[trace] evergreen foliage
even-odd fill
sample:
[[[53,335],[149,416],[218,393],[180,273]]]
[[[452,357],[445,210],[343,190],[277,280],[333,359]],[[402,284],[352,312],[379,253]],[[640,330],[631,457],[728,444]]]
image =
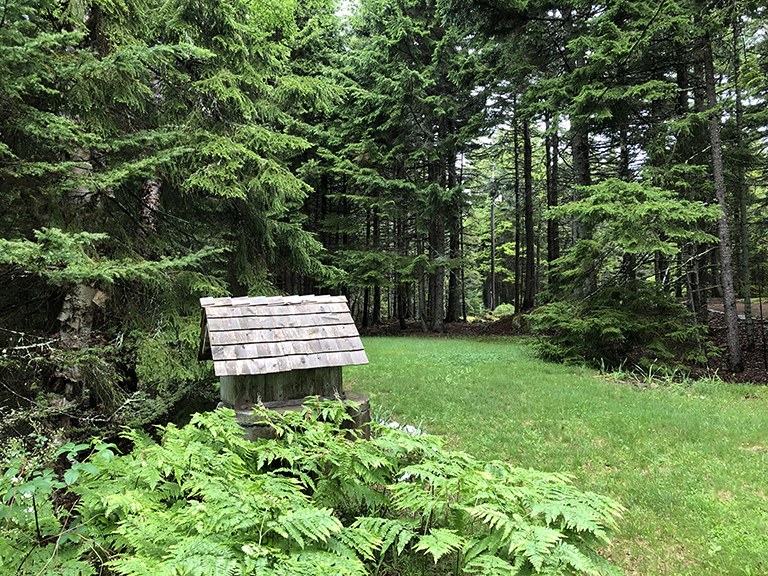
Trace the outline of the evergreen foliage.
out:
[[[258,409],[256,415],[275,429],[277,439],[246,442],[230,410],[196,415],[186,427],[165,426],[160,444],[139,430],[126,432],[134,447],[128,455],[115,456],[112,445],[99,445],[83,464],[74,460],[64,478],[79,501],[71,515],[52,507],[51,490],[65,487],[50,471],[22,470],[21,457],[3,466],[4,517],[0,561],[4,569],[32,575],[44,567],[51,573],[96,573],[102,563],[121,574],[371,574],[410,558],[441,566],[441,570],[468,573],[488,569],[497,574],[610,574],[618,572],[596,554],[597,548],[608,543],[620,507],[608,498],[575,490],[565,476],[518,469],[503,462],[482,463],[466,454],[445,451],[439,438],[378,426],[372,441],[350,440],[338,426],[347,414],[340,402],[313,403],[302,413],[288,413],[283,417]],[[21,509],[29,494],[37,494],[35,512],[42,521],[36,538],[33,517]],[[68,445],[60,451],[73,457],[88,446]]]
[[[575,299],[555,301],[539,308],[531,317],[537,338],[533,345],[537,353],[547,360],[604,368],[616,368],[633,361],[644,367],[657,362],[671,367],[684,362],[690,363],[703,362],[714,352],[706,345],[706,326],[693,322],[690,313],[649,283],[633,281],[619,285],[602,286],[586,300]]]
[[[81,4],[11,0],[2,7],[0,34],[0,192],[4,201],[0,210],[0,292],[4,303],[0,310],[0,378],[22,408],[58,427],[56,415],[33,407],[45,405],[48,393],[58,393],[70,412],[104,410],[96,418],[112,422],[115,408],[135,407],[143,422],[159,419],[148,398],[160,394],[175,398],[190,385],[184,381],[209,377],[209,370],[195,360],[200,296],[275,293],[277,268],[296,271],[328,282],[338,274],[318,259],[323,247],[305,227],[300,211],[310,188],[291,170],[290,161],[312,146],[302,134],[291,131],[300,93],[315,100],[317,108],[330,105],[335,92],[312,93],[318,84],[298,73],[286,75],[295,34],[300,33],[296,2],[220,0]]]
[[[590,238],[580,240],[560,258],[552,263],[558,282],[553,291],[554,301],[539,308],[533,315],[535,332],[540,335],[535,348],[544,357],[553,360],[614,367],[631,359],[667,363],[705,361],[708,350],[705,345],[706,327],[694,322],[689,313],[665,292],[672,280],[657,285],[642,277],[642,269],[659,256],[672,259],[683,250],[687,243],[712,243],[715,239],[695,224],[717,218],[716,207],[677,198],[674,193],[641,183],[628,183],[613,178],[584,189],[581,199],[550,210],[554,215],[575,217],[593,232]],[[589,277],[597,282],[594,292],[576,298]]]

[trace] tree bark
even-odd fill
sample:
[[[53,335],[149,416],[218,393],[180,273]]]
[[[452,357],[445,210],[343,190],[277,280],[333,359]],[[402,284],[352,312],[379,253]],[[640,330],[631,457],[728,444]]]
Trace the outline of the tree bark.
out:
[[[726,189],[725,183],[720,132],[720,118],[717,109],[717,101],[714,68],[711,46],[711,40],[707,34],[704,39],[703,50],[707,104],[709,113],[709,126],[713,172],[716,196],[721,212],[718,221],[718,231],[720,254],[720,264],[727,335],[728,368],[734,372],[743,372],[743,363],[738,333],[738,321],[733,276],[731,245],[727,216]]]
[[[739,262],[742,286],[746,329],[747,348],[752,351],[755,346],[755,340],[751,307],[750,249],[747,215],[747,191],[744,166],[740,161],[736,169],[736,180],[738,204],[739,208],[738,221],[739,236],[741,248]],[[733,20],[733,78],[735,102],[736,132],[737,148],[740,152],[743,147],[743,107],[739,72],[741,64],[741,58],[739,45],[741,37],[739,22],[739,14],[734,11]]]
[[[524,171],[524,188],[525,202],[524,211],[526,252],[525,263],[525,286],[522,309],[527,310],[533,308],[534,304],[536,282],[535,273],[535,233],[533,217],[532,149],[530,129],[530,124],[528,120],[524,120],[523,129]]]
[[[515,190],[514,194],[515,200],[514,210],[515,218],[515,240],[514,263],[514,287],[513,291],[515,312],[520,311],[522,306],[522,276],[521,241],[522,237],[521,230],[522,222],[520,208],[521,204],[520,197],[520,158],[518,141],[519,131],[517,115],[516,98],[514,102],[515,108],[515,114],[513,118],[514,160],[514,182]]]
[[[448,293],[448,300],[446,314],[446,321],[455,323],[461,319],[461,298],[459,276],[459,269],[455,263],[462,257],[460,240],[461,234],[462,205],[460,193],[457,189],[458,183],[455,162],[456,152],[452,149],[447,155],[446,161],[447,181],[447,187],[452,192],[448,222],[449,222],[449,257],[452,262],[449,270]]]
[[[547,125],[548,133],[545,140],[546,156],[547,200],[547,207],[552,208],[558,206],[558,146],[557,125],[551,127],[548,120]],[[552,285],[554,281],[551,263],[560,256],[560,247],[558,229],[558,220],[551,218],[547,218],[547,258],[549,266],[549,280]]]
[[[448,301],[446,319],[449,322],[458,322],[461,318],[461,302],[460,283],[459,279],[460,269],[453,263],[449,270]],[[461,226],[461,216],[456,206],[450,218],[449,241],[449,255],[452,261],[454,262],[461,258],[461,246],[460,242]]]
[[[430,245],[431,259],[435,264],[434,271],[430,277],[430,330],[437,332],[444,332],[445,298],[445,267],[442,261],[445,256],[445,211],[441,205],[430,224]]]
[[[381,325],[381,288],[377,280],[377,283],[374,287],[372,310],[372,325]],[[379,210],[377,206],[373,210],[373,248],[376,252],[380,252],[381,237],[380,224],[381,226]]]
[[[143,202],[144,202],[141,217],[141,226],[140,233],[142,237],[146,237],[150,233],[157,233],[158,214],[160,206],[161,190],[162,183],[159,179],[149,178],[144,181],[143,186],[144,193]]]

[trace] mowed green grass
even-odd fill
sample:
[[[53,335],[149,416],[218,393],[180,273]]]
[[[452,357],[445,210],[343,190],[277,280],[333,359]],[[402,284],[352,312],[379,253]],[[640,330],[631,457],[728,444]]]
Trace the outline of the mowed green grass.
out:
[[[768,389],[709,382],[681,385],[644,387],[610,379],[591,370],[546,363],[534,358],[524,344],[511,339],[480,340],[425,338],[365,338],[364,342],[370,365],[344,368],[345,388],[370,394],[375,416],[422,427],[425,431],[448,438],[447,447],[465,451],[483,459],[502,459],[521,467],[570,473],[579,488],[612,496],[626,508],[612,546],[602,552],[630,575],[768,575]]]

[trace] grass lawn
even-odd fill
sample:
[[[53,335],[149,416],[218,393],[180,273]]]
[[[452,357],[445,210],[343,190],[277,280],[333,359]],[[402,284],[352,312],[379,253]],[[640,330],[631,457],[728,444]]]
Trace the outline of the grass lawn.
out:
[[[448,445],[484,459],[502,459],[521,467],[570,473],[578,488],[612,496],[626,508],[612,547],[603,553],[628,574],[695,575],[768,575],[768,388],[707,382],[684,385],[643,387],[613,380],[590,370],[545,363],[532,357],[525,345],[512,339],[365,338],[364,344],[371,364],[345,368],[345,388],[370,394],[375,418],[393,419],[451,439]]]

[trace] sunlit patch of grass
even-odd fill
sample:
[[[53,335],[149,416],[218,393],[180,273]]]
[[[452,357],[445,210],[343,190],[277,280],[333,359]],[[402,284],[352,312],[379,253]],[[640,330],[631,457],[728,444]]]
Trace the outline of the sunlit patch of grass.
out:
[[[751,575],[768,573],[768,390],[751,386],[724,384],[713,378],[700,382],[658,373],[641,378],[628,372],[605,375],[588,369],[544,363],[532,357],[522,343],[509,339],[478,340],[401,338],[367,338],[364,342],[371,364],[344,369],[348,387],[371,394],[374,410],[402,423],[409,423],[449,438],[454,446],[480,457],[504,459],[522,467],[570,473],[579,487],[616,497],[627,509],[609,554],[629,574]]]

